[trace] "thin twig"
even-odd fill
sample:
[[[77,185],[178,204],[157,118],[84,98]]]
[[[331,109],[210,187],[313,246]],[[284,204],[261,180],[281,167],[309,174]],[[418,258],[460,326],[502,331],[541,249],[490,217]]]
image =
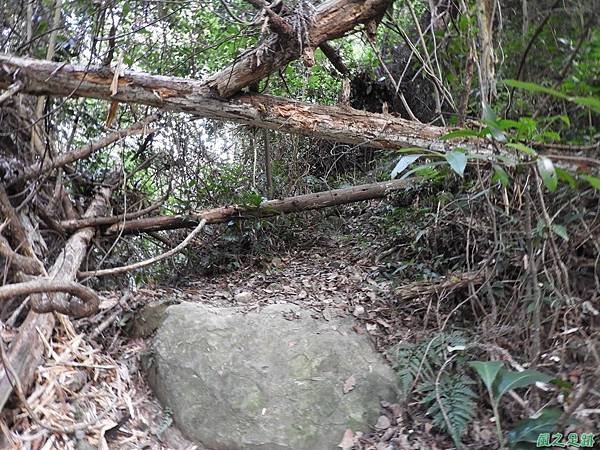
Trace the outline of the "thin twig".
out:
[[[23,84],[22,81],[18,80],[16,82],[12,84],[7,88],[5,92],[0,95],[0,105],[9,98],[17,93],[23,88]]]
[[[78,278],[82,279],[86,279],[90,277],[94,277],[120,274],[145,267],[170,257],[182,251],[191,241],[195,236],[199,234],[202,229],[206,224],[206,219],[202,219],[196,228],[178,245],[174,248],[162,254],[152,258],[128,265],[119,267],[94,271],[80,272],[78,274]]]

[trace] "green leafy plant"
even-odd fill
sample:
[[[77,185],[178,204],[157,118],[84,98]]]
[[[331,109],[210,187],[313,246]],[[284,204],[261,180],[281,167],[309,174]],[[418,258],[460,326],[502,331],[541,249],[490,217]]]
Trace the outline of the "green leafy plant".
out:
[[[535,83],[516,80],[504,80],[504,84],[510,87],[521,89],[529,92],[546,94],[554,97],[563,99],[584,107],[588,107],[593,111],[600,114],[600,99],[596,97],[592,96],[580,97],[582,96],[571,96],[559,91]]]
[[[537,439],[540,433],[552,433],[555,429],[563,413],[560,409],[552,408],[545,408],[538,414],[522,421],[512,430],[508,434],[508,442],[512,449],[519,450],[529,448],[536,448]]]
[[[482,380],[488,392],[495,420],[497,435],[501,446],[504,446],[504,438],[500,420],[499,405],[501,398],[508,392],[515,389],[529,386],[538,382],[550,382],[555,378],[535,370],[512,371],[505,368],[503,363],[499,361],[473,361],[468,363],[477,373]],[[513,440],[512,443],[517,443]]]
[[[425,394],[420,403],[424,405],[430,405],[426,414],[433,418],[432,423],[439,428],[448,431],[456,445],[460,448],[460,436],[474,417],[476,393],[469,386],[475,383],[468,377],[462,373],[455,373],[450,374],[444,373],[437,382],[427,381],[421,384],[419,388],[420,393]]]
[[[421,396],[419,403],[427,408],[426,414],[432,418],[432,424],[448,433],[459,448],[461,435],[474,416],[476,395],[470,387],[474,382],[465,372],[465,355],[456,352],[466,349],[467,339],[464,334],[457,332],[445,333],[441,332],[433,335],[430,339],[425,339],[415,344],[404,344],[397,347],[395,368],[397,372],[402,394],[407,400],[413,391]],[[450,357],[450,352],[455,355],[450,365],[446,363]]]

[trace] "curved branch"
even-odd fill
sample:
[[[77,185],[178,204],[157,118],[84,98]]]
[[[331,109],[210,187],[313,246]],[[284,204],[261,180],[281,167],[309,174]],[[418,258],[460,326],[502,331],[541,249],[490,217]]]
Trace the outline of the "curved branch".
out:
[[[191,241],[194,237],[198,235],[207,222],[207,219],[202,219],[195,229],[178,245],[174,248],[162,254],[152,258],[132,264],[124,266],[113,268],[94,271],[80,272],[78,274],[78,278],[82,279],[83,278],[119,274],[145,267],[170,257],[182,251]]]
[[[54,293],[58,292],[67,293],[72,295],[83,301],[83,303],[70,302],[68,311],[59,311],[61,312],[78,316],[85,316],[90,315],[97,311],[101,298],[93,290],[82,285],[76,282],[66,281],[59,281],[44,279],[37,279],[20,283],[11,284],[0,287],[0,300],[6,300],[19,295],[28,295],[38,293]]]

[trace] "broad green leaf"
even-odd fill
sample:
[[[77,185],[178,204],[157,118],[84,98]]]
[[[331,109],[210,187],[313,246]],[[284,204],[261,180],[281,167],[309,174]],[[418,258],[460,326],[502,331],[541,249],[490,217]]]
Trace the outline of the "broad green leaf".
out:
[[[501,143],[505,143],[507,140],[506,136],[498,127],[489,125],[483,130],[482,134],[492,138]]]
[[[572,102],[581,106],[587,107],[600,114],[600,99],[593,96],[582,97],[578,96],[573,97],[551,88],[550,88],[533,83],[516,80],[504,80],[503,83],[508,86],[536,93],[543,93]]]
[[[600,113],[600,99],[592,96],[586,97],[572,97],[568,99],[581,106],[588,107],[597,113]]]
[[[392,171],[390,176],[393,179],[399,174],[404,171],[407,167],[423,155],[419,154],[415,155],[405,155],[400,158]]]
[[[571,122],[569,117],[566,115],[558,115],[559,119],[569,127],[571,126]]]
[[[455,151],[448,152],[445,157],[450,166],[451,166],[452,170],[462,177],[467,163],[467,155],[461,151],[453,150]]]
[[[509,177],[508,173],[500,166],[498,165],[493,165],[494,173],[493,178],[492,176],[492,181],[497,182],[499,181],[502,185],[503,187],[507,187],[509,184]]]
[[[554,131],[550,130],[545,131],[539,135],[534,137],[534,139],[542,141],[551,142],[557,142],[561,140],[560,134]]]
[[[490,122],[496,123],[497,119],[497,116],[495,112],[488,104],[484,104],[482,114],[482,120],[487,123]]]
[[[496,382],[494,386],[494,397],[497,403],[503,395],[507,392],[515,389],[528,386],[537,382],[550,382],[554,377],[545,374],[538,371],[529,369],[519,372],[510,371],[510,370],[502,368],[496,378]]]
[[[530,92],[539,93],[543,93],[560,98],[567,99],[568,96],[558,91],[535,83],[509,79],[503,81],[504,84],[511,87],[525,90]]]
[[[557,175],[552,162],[548,157],[540,156],[537,160],[537,164],[538,170],[543,181],[545,185],[550,192],[554,192],[556,190],[558,182]]]
[[[561,168],[557,167],[556,166],[555,170],[559,180],[560,180],[568,184],[571,188],[575,188],[577,184],[575,178],[567,171]]]
[[[448,133],[447,133],[440,137],[440,140],[444,140],[443,141],[456,138],[467,137],[476,137],[480,136],[480,133],[474,130],[465,129],[461,129],[459,130],[452,131]]]
[[[533,149],[521,143],[516,142],[518,143],[510,143],[506,144],[508,148],[509,147],[515,149],[521,152],[530,156],[536,156],[537,152]]]
[[[536,417],[531,417],[518,423],[513,430],[508,433],[508,441],[512,448],[514,446],[520,442],[527,442],[536,443],[540,433],[552,433],[556,431],[561,431],[556,429],[557,423],[563,413],[560,409],[554,408],[546,408]]]
[[[482,118],[483,122],[488,126],[483,132],[484,133],[487,131],[493,138],[499,142],[503,143],[507,141],[505,134],[503,132],[501,125],[498,123],[496,114],[487,104],[484,105]]]
[[[582,178],[586,181],[595,189],[600,190],[600,178],[594,176],[588,175],[581,175],[581,179]]]
[[[547,118],[550,124],[551,123],[555,120],[559,120],[563,122],[566,126],[570,126],[571,124],[569,117],[566,115],[555,115],[557,116],[552,116]]]
[[[569,238],[567,230],[565,226],[564,225],[556,224],[552,224],[551,227],[553,232],[559,236],[565,241],[569,241]]]
[[[497,123],[503,131],[504,130],[508,130],[512,128],[514,128],[519,129],[520,125],[520,123],[514,120],[508,119],[502,119],[497,121]]]
[[[475,370],[481,378],[489,391],[492,392],[492,386],[497,375],[500,370],[503,366],[503,363],[500,361],[474,361],[467,363]]]

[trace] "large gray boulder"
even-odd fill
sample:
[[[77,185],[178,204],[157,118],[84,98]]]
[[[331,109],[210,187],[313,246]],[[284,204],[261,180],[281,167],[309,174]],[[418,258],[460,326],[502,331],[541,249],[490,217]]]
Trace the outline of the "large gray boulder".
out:
[[[346,429],[367,431],[377,420],[381,400],[394,401],[395,393],[394,373],[372,347],[367,337],[350,330],[351,321],[336,319],[329,320],[317,319],[294,305],[272,305],[258,312],[244,313],[234,308],[211,308],[190,302],[167,307],[166,318],[156,333],[148,369],[150,383],[160,401],[172,410],[175,423],[187,437],[213,450],[319,450],[336,449]]]

